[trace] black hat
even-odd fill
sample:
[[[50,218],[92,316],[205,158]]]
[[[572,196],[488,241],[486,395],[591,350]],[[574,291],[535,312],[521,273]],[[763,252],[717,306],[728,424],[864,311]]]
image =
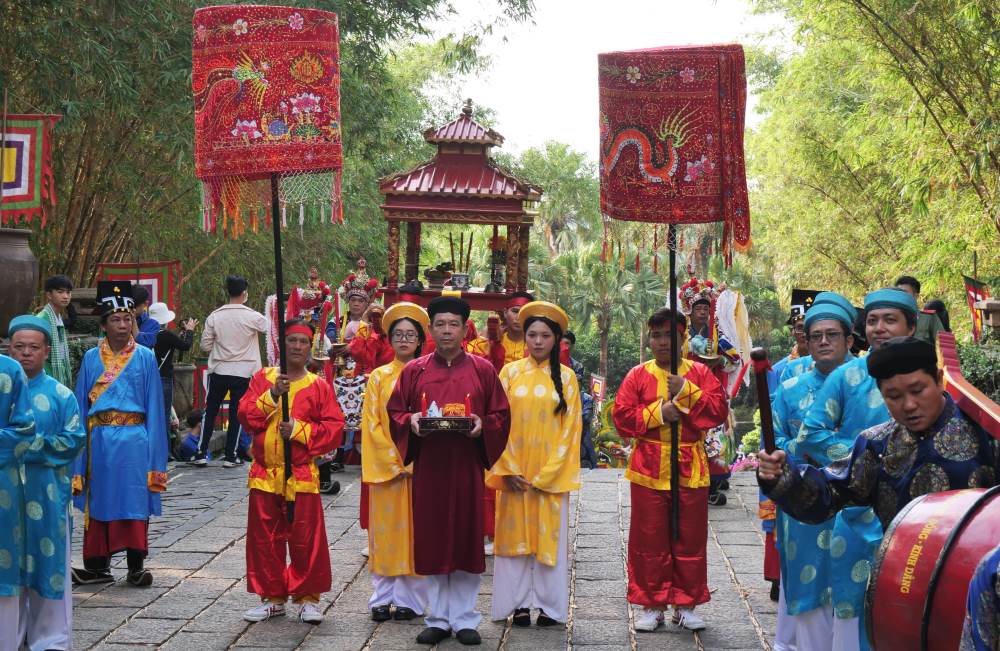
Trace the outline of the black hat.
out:
[[[442,313],[446,313],[455,314],[461,316],[463,322],[469,319],[471,309],[468,303],[464,300],[460,298],[451,296],[439,296],[432,299],[429,303],[427,309],[428,314],[432,322],[437,314]]]
[[[869,374],[877,380],[885,380],[897,375],[911,373],[919,370],[937,368],[937,354],[934,346],[923,340],[907,336],[891,338],[880,347],[869,354],[866,363]]]
[[[114,280],[116,281],[98,281],[96,301],[99,306],[99,312],[102,318],[114,312],[131,312],[134,306],[132,283],[128,281]]]
[[[800,320],[804,319],[805,313],[812,305],[816,297],[821,292],[816,290],[793,289],[792,291],[790,315],[785,324],[791,325]]]

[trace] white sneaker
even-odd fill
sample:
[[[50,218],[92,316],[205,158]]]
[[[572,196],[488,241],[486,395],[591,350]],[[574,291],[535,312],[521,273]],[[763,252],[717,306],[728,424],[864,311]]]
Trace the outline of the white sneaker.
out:
[[[695,613],[693,608],[675,608],[673,618],[673,623],[677,626],[692,631],[699,631],[706,629],[706,622]]]
[[[369,547],[366,545],[361,551],[362,556],[367,557],[365,558],[369,557]]]
[[[317,624],[323,622],[323,614],[317,604],[309,602],[302,603],[299,613],[299,621],[306,623]]]
[[[272,617],[279,616],[283,616],[285,612],[285,607],[283,603],[265,602],[257,606],[244,612],[243,618],[248,621],[255,622],[264,621]]]
[[[484,551],[486,556],[494,556],[494,545],[493,541],[487,541],[484,546]]]
[[[650,632],[655,631],[658,627],[664,623],[664,618],[663,611],[647,608],[643,608],[641,615],[635,619],[635,630],[638,631]]]

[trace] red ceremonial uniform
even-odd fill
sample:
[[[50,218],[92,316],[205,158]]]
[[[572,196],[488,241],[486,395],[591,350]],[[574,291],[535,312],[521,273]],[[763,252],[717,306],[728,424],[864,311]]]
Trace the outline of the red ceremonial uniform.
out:
[[[285,481],[284,441],[278,430],[281,413],[280,404],[274,401],[270,392],[278,372],[277,368],[265,368],[256,373],[239,405],[239,420],[251,435],[253,461],[249,470],[250,497],[246,546],[248,590],[265,598],[282,601],[288,596],[313,600],[331,586],[331,568],[319,490],[318,468],[313,460],[342,444],[344,419],[331,385],[311,373],[291,383],[288,395],[290,420],[294,421],[291,444],[292,475]],[[288,523],[285,512],[286,500],[295,501],[294,522]],[[286,552],[291,562],[286,566]]]
[[[707,542],[707,506],[709,471],[704,442],[707,430],[720,424],[728,416],[728,405],[722,385],[705,365],[680,359],[678,373],[686,382],[672,401],[681,413],[679,436],[680,488],[680,538],[673,541],[670,530],[670,486],[671,426],[662,419],[661,408],[668,395],[668,372],[651,361],[633,368],[626,376],[615,398],[613,418],[619,433],[635,440],[625,476],[632,483],[631,496],[632,511],[628,555],[628,601],[648,608],[665,609],[669,604],[687,608],[708,601],[706,548]]]
[[[362,322],[355,335],[348,344],[348,351],[357,364],[355,371],[357,375],[369,375],[374,369],[392,362],[395,355],[388,337],[383,333],[377,333],[367,324]]]
[[[448,574],[457,570],[479,575],[486,570],[483,540],[484,474],[499,458],[506,446],[510,427],[510,412],[507,397],[491,364],[484,359],[463,352],[449,363],[436,352],[406,364],[386,407],[392,423],[392,436],[406,463],[414,462],[413,480],[414,557],[416,573],[423,575]],[[421,411],[424,394],[428,405],[464,404],[468,395],[472,412],[482,419],[482,434],[476,438],[450,433],[438,432],[422,437],[411,433],[410,414]]]

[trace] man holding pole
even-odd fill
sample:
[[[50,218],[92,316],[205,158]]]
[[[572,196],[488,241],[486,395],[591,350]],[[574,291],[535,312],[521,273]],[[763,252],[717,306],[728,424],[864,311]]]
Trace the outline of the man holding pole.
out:
[[[709,468],[704,442],[707,430],[727,420],[728,405],[724,390],[708,366],[686,359],[677,360],[677,373],[670,373],[673,341],[683,339],[687,319],[669,308],[660,308],[647,321],[649,346],[654,359],[629,370],[616,396],[612,415],[619,433],[636,441],[625,477],[630,480],[632,510],[628,551],[628,602],[644,607],[634,626],[640,631],[653,631],[663,623],[666,607],[674,605],[674,624],[692,631],[705,628],[705,622],[695,614],[694,607],[709,600],[706,551]],[[677,531],[672,531],[671,456],[671,423],[678,423],[679,506]]]
[[[298,318],[284,323],[286,372],[276,368],[264,368],[255,374],[239,405],[239,420],[252,436],[253,462],[250,466],[248,484],[250,492],[246,546],[248,590],[261,596],[264,603],[245,612],[244,620],[259,621],[283,614],[288,596],[301,605],[299,620],[314,624],[323,620],[318,606],[320,594],[331,587],[331,569],[315,457],[325,454],[339,445],[343,434],[344,420],[331,385],[306,370],[314,333],[311,327]],[[291,473],[286,472],[287,458],[291,463]],[[291,559],[286,567],[286,553]]]

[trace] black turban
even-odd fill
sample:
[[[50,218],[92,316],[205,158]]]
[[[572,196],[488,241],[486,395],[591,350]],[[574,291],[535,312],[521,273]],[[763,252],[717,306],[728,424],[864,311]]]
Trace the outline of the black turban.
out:
[[[920,370],[936,368],[937,364],[936,348],[927,342],[913,337],[907,336],[891,338],[879,348],[871,352],[867,358],[867,368],[870,375],[877,380],[885,380],[897,375],[910,373]]]
[[[447,313],[461,316],[463,323],[468,320],[471,310],[469,304],[461,298],[449,296],[440,296],[432,299],[428,305],[427,311],[432,322],[437,314],[442,313]]]

